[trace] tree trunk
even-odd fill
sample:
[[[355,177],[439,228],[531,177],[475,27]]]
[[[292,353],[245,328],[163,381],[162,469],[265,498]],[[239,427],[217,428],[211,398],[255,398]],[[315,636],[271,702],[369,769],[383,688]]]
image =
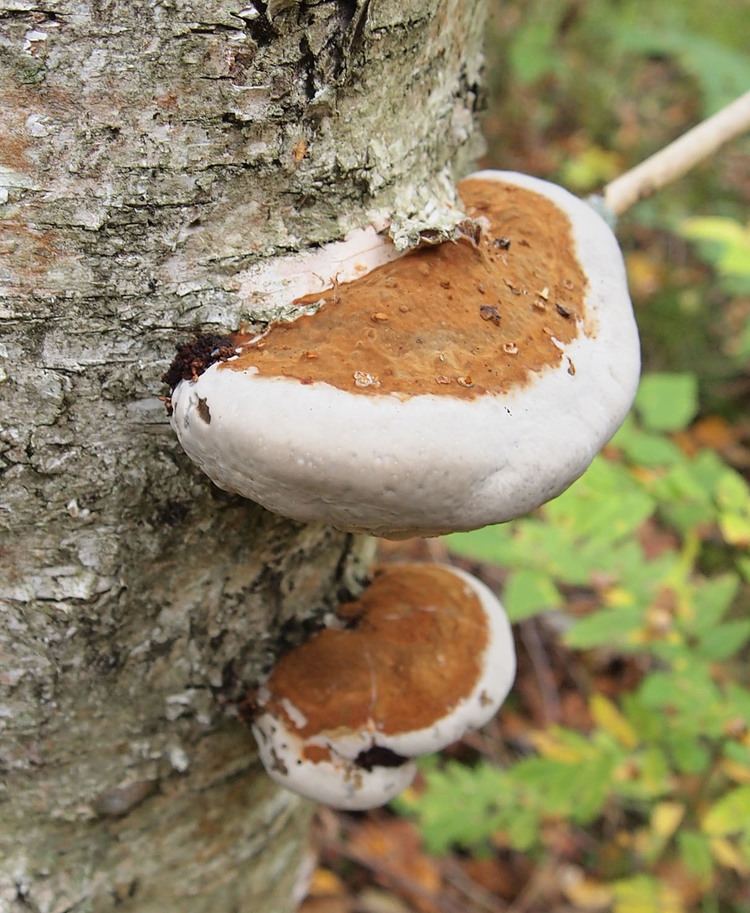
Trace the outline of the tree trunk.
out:
[[[230,331],[253,314],[239,292],[245,272],[258,260],[338,237],[376,210],[392,212],[397,224],[420,223],[421,207],[444,196],[445,175],[465,171],[479,149],[474,123],[484,0],[257,0],[244,6],[210,0],[0,0],[0,473],[0,598],[0,912],[121,911],[144,913],[281,913],[294,908],[309,805],[274,787],[257,766],[252,739],[235,707],[284,645],[302,637],[305,622],[360,585],[367,563],[368,543],[328,528],[296,525],[215,489],[181,454],[158,396],[175,345],[194,331]]]

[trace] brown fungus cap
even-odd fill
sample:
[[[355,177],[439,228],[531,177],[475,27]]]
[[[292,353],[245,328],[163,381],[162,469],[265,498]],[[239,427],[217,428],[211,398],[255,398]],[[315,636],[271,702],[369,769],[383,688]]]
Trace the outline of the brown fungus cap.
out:
[[[297,301],[301,305],[323,300],[321,310],[290,323],[276,325],[257,343],[242,349],[240,357],[224,364],[223,370],[243,371],[252,366],[260,376],[285,376],[303,383],[324,382],[359,395],[395,394],[409,396],[431,393],[469,399],[488,393],[504,393],[546,367],[559,365],[563,356],[559,343],[567,343],[586,328],[585,300],[587,279],[576,257],[567,215],[540,193],[510,184],[468,178],[458,186],[468,214],[486,224],[476,245],[468,240],[422,248],[376,269],[361,279]]]
[[[385,734],[410,732],[432,726],[472,692],[481,676],[481,660],[489,635],[486,613],[478,596],[459,577],[443,567],[427,565],[394,565],[382,567],[358,601],[340,606],[338,614],[345,621],[356,625],[350,629],[326,629],[281,659],[266,684],[270,695],[266,707],[275,714],[286,716],[284,705],[293,705],[306,721],[298,731],[303,737],[370,727]]]
[[[467,729],[483,725],[497,710],[509,690],[515,671],[515,658],[509,624],[497,599],[481,582],[454,567],[419,564],[385,565],[358,600],[339,607],[337,627],[329,627],[282,657],[259,693],[260,716],[253,722],[261,758],[272,777],[289,788],[338,807],[363,808],[381,804],[406,786],[415,772],[408,759],[438,749],[461,737]]]

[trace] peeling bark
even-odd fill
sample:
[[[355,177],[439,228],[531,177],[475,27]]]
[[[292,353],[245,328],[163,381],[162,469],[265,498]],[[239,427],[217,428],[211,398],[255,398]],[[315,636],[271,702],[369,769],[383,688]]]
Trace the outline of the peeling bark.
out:
[[[252,305],[239,294],[245,271],[264,258],[337,238],[376,211],[390,213],[406,233],[423,223],[425,207],[446,202],[446,177],[465,172],[479,148],[474,126],[484,0],[273,0],[232,6],[221,1],[0,0],[0,588],[0,912],[92,911],[281,913],[293,909],[308,806],[274,787],[258,769],[250,734],[236,718],[236,704],[286,644],[301,639],[308,623],[362,583],[369,545],[332,529],[295,525],[211,487],[178,450],[158,395],[174,346],[196,330],[224,333],[253,318]]]

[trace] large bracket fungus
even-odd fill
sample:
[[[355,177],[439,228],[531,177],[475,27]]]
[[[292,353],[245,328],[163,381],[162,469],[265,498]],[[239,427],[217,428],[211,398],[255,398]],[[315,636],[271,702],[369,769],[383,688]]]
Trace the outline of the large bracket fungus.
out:
[[[639,373],[639,346],[620,251],[611,229],[590,206],[554,184],[512,172],[480,171],[461,182],[459,188],[467,213],[484,227],[477,238],[428,246],[398,257],[390,242],[364,230],[360,247],[350,239],[303,257],[277,263],[276,283],[305,316],[274,324],[258,338],[233,337],[230,356],[178,383],[172,393],[173,425],[186,452],[218,485],[299,521],[324,521],[342,529],[398,537],[465,530],[514,518],[556,496],[580,475],[621,423],[633,400]]]
[[[358,600],[338,607],[338,627],[328,627],[281,658],[259,693],[260,712],[253,724],[261,759],[271,777],[291,790],[338,808],[363,809],[381,805],[407,787],[415,775],[414,757],[438,750],[490,720],[506,697],[515,675],[515,656],[510,626],[500,603],[484,584],[461,570],[439,565],[399,564],[384,566]]]

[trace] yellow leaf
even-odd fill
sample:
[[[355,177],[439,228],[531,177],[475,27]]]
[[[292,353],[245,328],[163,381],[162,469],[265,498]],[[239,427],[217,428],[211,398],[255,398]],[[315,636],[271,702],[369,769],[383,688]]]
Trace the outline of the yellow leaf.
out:
[[[716,861],[726,868],[731,868],[739,874],[743,876],[750,874],[750,867],[745,859],[735,845],[725,838],[719,837],[711,839],[710,844],[711,851]]]
[[[646,298],[653,294],[662,287],[664,275],[663,265],[651,254],[639,252],[632,252],[627,255],[627,269],[629,282],[633,295],[640,298]]]
[[[657,479],[659,475],[655,470],[640,466],[630,467],[630,473],[634,479],[645,485],[648,485]]]
[[[651,849],[652,840],[652,836],[648,830],[644,828],[642,828],[635,831],[632,835],[632,846],[637,855],[644,857],[648,855]]]
[[[654,808],[651,815],[651,828],[654,834],[663,840],[669,839],[677,829],[683,818],[685,813],[685,808],[681,803],[664,801],[657,804]]]
[[[578,153],[566,159],[563,166],[563,178],[562,182],[576,192],[590,190],[610,180],[622,170],[622,159],[617,153],[594,144],[584,146]]]
[[[702,818],[701,825],[703,831],[707,834],[718,838],[722,838],[742,830],[750,817],[750,785],[740,785],[729,790],[714,803]]]
[[[616,832],[613,838],[613,842],[617,847],[622,848],[629,849],[634,846],[637,841],[635,832],[632,830],[625,830],[623,829]]]
[[[689,667],[689,663],[687,659],[683,657],[677,657],[673,663],[673,667],[676,671],[683,672],[687,671]]]
[[[721,761],[720,767],[722,771],[727,777],[735,782],[745,784],[750,784],[750,767],[744,765],[731,759],[726,758]]]
[[[416,805],[419,795],[413,787],[409,787],[400,794],[399,799],[400,802],[404,802],[411,806]]]
[[[590,701],[590,710],[593,718],[599,727],[607,732],[626,748],[631,749],[637,746],[639,740],[635,730],[614,704],[601,694],[594,694]]]
[[[613,607],[621,607],[630,606],[635,603],[634,595],[629,591],[621,587],[610,587],[604,595],[604,601],[606,605]]]
[[[561,872],[561,882],[563,892],[568,900],[579,910],[600,910],[608,908],[611,904],[613,899],[613,891],[611,886],[586,877],[581,869],[573,866],[569,866]]]
[[[329,869],[318,867],[313,873],[308,892],[309,895],[314,897],[331,896],[339,895],[345,893],[345,887],[337,875]]]
[[[719,526],[722,534],[726,542],[731,545],[744,547],[750,545],[750,519],[740,514],[727,512],[719,516]]]
[[[563,743],[546,731],[533,732],[530,736],[531,742],[540,754],[547,758],[565,763],[575,763],[583,760],[586,756],[585,752]]]
[[[677,892],[669,886],[645,877],[634,877],[634,878],[618,882],[614,885],[615,891],[614,913],[686,913],[681,899]]]

